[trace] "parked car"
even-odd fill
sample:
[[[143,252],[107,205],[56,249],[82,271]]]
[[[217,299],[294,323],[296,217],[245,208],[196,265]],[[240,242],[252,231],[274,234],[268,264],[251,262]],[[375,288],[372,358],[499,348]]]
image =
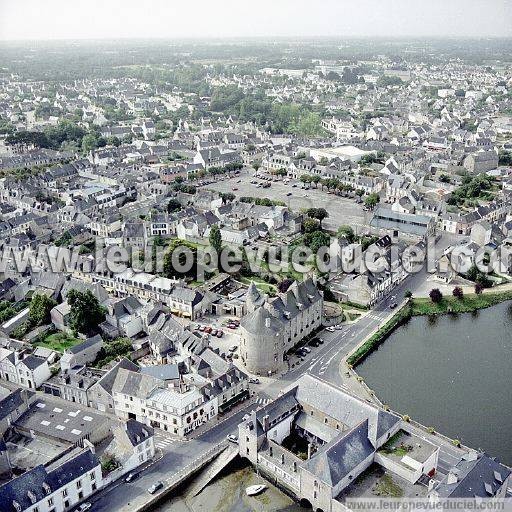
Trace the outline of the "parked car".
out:
[[[212,329],[211,333],[209,333],[213,336],[216,336],[217,334],[217,329]]]
[[[238,444],[238,438],[237,436],[233,434],[229,434],[227,437],[227,440],[233,443]]]
[[[342,325],[338,324],[334,326],[335,330],[342,330],[343,326],[342,328]]]
[[[319,345],[318,341],[315,339],[313,339],[308,342],[308,344],[309,346],[314,347],[318,347]]]
[[[84,512],[88,510],[92,507],[91,503],[87,502],[83,503],[77,508],[77,510],[79,512]]]
[[[292,194],[293,193],[289,192],[285,195],[287,196],[291,196]]]
[[[236,351],[238,347],[235,345],[231,345],[233,346],[229,347],[229,351],[231,352],[235,352]]]
[[[204,332],[206,327],[204,325],[200,325],[202,326],[199,326],[199,330],[200,332]]]
[[[258,378],[250,378],[249,381],[249,383],[255,384],[259,384],[260,382]]]
[[[135,480],[139,477],[139,473],[137,472],[130,472],[126,478],[125,477],[125,482],[129,483]]]
[[[162,489],[164,485],[162,481],[157,481],[149,487],[147,491],[151,494],[155,494],[158,490]]]
[[[223,332],[222,330],[218,330],[216,334],[216,335],[218,338],[222,338],[224,333]]]
[[[330,332],[334,332],[335,330],[336,329],[332,326],[329,327],[328,328],[327,326],[326,331]]]
[[[212,327],[209,326],[205,328],[205,332],[209,334],[212,332]]]
[[[307,354],[311,353],[311,349],[308,347],[303,347],[303,352],[304,350]]]
[[[396,303],[397,302],[393,303],[390,305],[390,309],[394,309],[399,305]]]

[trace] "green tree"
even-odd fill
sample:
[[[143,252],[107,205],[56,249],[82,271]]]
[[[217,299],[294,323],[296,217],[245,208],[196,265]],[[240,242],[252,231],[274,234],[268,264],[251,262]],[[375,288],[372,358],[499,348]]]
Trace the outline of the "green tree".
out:
[[[302,174],[299,179],[299,181],[305,184],[308,184],[312,182],[312,176],[308,174]]]
[[[174,239],[169,246],[169,250],[164,254],[163,269],[163,273],[165,277],[172,278],[177,276],[182,277],[188,277],[197,278],[197,250],[196,246],[184,240],[178,239]],[[187,256],[186,252],[187,250],[192,257],[192,264],[189,269],[183,270],[175,267],[173,263],[173,254],[177,251],[176,261],[179,263],[180,267],[184,267],[187,262]]]
[[[464,296],[463,289],[459,286],[457,286],[453,289],[452,294],[456,299],[462,300]]]
[[[321,231],[313,231],[315,232],[308,233],[304,235],[304,244],[311,249],[313,253],[317,253],[320,248],[325,246],[329,248],[330,240],[329,236],[325,233]]]
[[[221,197],[224,204],[225,204],[234,200],[235,200],[236,197],[234,193],[230,192],[226,192],[224,193],[220,193],[220,197]]]
[[[83,153],[88,153],[91,151],[95,150],[98,146],[98,139],[95,134],[89,133],[91,134],[88,134],[83,137],[81,145]]]
[[[306,211],[307,216],[311,218],[317,219],[320,223],[320,228],[322,225],[322,221],[329,216],[329,215],[326,209],[322,208],[311,208]]]
[[[121,140],[116,136],[108,136],[106,140],[108,145],[113,145],[111,146],[119,147],[121,144]]]
[[[181,210],[182,209],[182,205],[181,204],[177,199],[171,198],[167,206],[167,210],[169,213],[173,213]]]
[[[29,310],[29,318],[30,322],[33,326],[37,326],[49,323],[50,321],[50,313],[51,309],[57,305],[56,301],[49,297],[43,294],[36,294],[32,298],[30,303]]]
[[[321,177],[318,175],[313,175],[311,178],[311,182],[315,184],[317,187],[321,180]]]
[[[343,225],[338,228],[337,232],[337,236],[341,238],[345,238],[349,243],[353,243],[356,239],[356,237],[354,231],[352,227],[348,225]]]
[[[380,202],[380,198],[378,194],[376,193],[371,193],[366,197],[364,201],[366,206],[371,209],[373,210],[378,203]]]
[[[218,255],[220,253],[222,249],[222,238],[220,229],[218,225],[214,224],[210,229],[209,240],[210,245],[214,248]]]
[[[74,331],[88,334],[96,330],[98,326],[105,318],[106,310],[99,302],[97,298],[90,290],[81,291],[72,288],[68,293],[66,299],[70,307],[70,326]]]
[[[437,304],[441,302],[443,298],[443,296],[440,290],[436,288],[435,288],[430,291],[429,296],[431,300],[434,304]]]
[[[506,166],[512,166],[512,152],[504,150],[499,152],[499,165]]]
[[[319,230],[320,224],[318,220],[310,218],[305,218],[302,224],[302,228],[304,233],[310,233]]]

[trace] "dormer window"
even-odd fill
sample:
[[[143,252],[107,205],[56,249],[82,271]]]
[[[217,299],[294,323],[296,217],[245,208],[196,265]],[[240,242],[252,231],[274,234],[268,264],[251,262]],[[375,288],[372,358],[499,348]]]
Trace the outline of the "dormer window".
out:
[[[32,504],[36,503],[36,498],[35,494],[31,491],[29,491],[28,490],[27,495],[30,500]]]

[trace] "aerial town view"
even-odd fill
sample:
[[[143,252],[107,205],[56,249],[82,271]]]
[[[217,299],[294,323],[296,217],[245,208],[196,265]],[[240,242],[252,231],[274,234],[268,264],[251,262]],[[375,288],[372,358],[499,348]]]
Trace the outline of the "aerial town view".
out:
[[[134,0],[0,0],[0,512],[352,512],[378,510],[512,510],[512,0],[262,0],[258,2]]]

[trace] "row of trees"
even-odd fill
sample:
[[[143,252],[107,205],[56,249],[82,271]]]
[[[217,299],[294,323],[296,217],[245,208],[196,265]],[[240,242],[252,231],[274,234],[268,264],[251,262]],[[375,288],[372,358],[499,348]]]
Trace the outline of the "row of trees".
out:
[[[442,292],[437,288],[433,288],[429,293],[430,300],[435,304],[441,303],[444,298]],[[459,300],[464,300],[464,290],[459,286],[455,286],[452,291],[452,295]],[[484,288],[480,283],[475,283],[474,291],[477,295],[481,294]]]
[[[302,183],[311,184],[315,184],[315,186],[325,187],[330,191],[336,191],[342,193],[353,193],[357,196],[362,197],[365,193],[363,189],[356,189],[353,185],[342,183],[338,178],[322,178],[318,175],[302,174],[299,179]],[[365,203],[369,208],[373,209],[381,199],[377,193],[370,193],[365,199]]]

